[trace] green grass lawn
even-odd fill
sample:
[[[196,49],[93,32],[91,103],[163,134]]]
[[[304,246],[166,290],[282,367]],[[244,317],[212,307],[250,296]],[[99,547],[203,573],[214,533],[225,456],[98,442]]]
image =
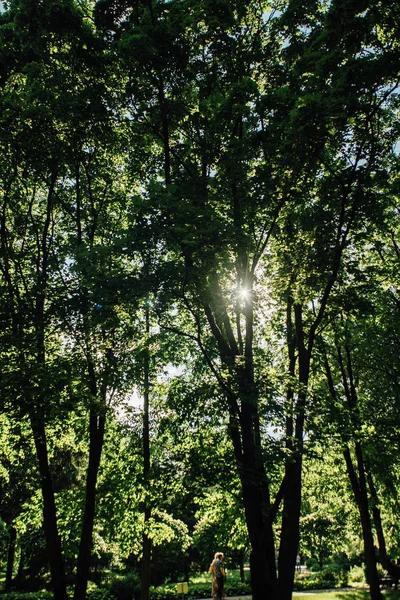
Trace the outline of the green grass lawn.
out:
[[[309,592],[294,592],[292,596],[300,598],[298,600],[370,600],[370,595],[367,589],[352,590],[346,589],[344,590],[321,591]],[[400,600],[400,591],[385,591],[383,594],[385,600]]]

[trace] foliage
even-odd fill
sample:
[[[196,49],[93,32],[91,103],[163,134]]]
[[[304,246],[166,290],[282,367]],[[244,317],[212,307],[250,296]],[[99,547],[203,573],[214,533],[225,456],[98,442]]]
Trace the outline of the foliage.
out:
[[[12,592],[0,595],[3,600],[38,600],[40,597],[40,600],[47,600],[53,598],[53,595],[50,591],[42,590],[40,592],[36,591],[37,592]]]
[[[328,568],[312,573],[296,574],[294,588],[296,590],[328,589],[343,586],[343,578],[335,571]]]
[[[115,600],[115,595],[114,597],[108,589],[97,588],[99,589],[95,589],[88,592],[87,597],[88,600]]]
[[[0,481],[1,547],[7,554],[7,528],[15,526],[21,571],[47,579],[42,525],[43,481],[54,498],[54,540],[61,539],[67,572],[75,571],[86,501],[96,509],[93,531],[93,566],[140,564],[143,534],[152,541],[154,574],[162,580],[186,575],[191,565],[205,566],[216,547],[241,558],[268,525],[269,566],[275,568],[274,541],[282,542],[282,571],[297,553],[298,530],[285,540],[288,511],[300,517],[300,552],[315,559],[321,571],[298,580],[302,586],[344,583],[346,569],[333,555],[339,551],[360,554],[360,522],[351,504],[342,451],[361,447],[368,472],[374,480],[388,546],[395,559],[399,543],[399,277],[399,123],[397,2],[342,1],[200,1],[51,0],[41,3],[13,0],[1,4],[0,23],[0,272]],[[150,369],[150,469],[143,474],[143,414],[131,405],[143,395],[146,362]],[[137,584],[133,575],[116,577],[110,589],[117,598],[131,594]],[[95,440],[99,442],[99,473],[88,472]],[[229,594],[246,592],[228,582]],[[261,498],[255,513],[248,499]],[[102,588],[90,594],[107,597]]]
[[[363,567],[361,566],[355,565],[350,568],[348,579],[350,584],[354,583],[358,584],[360,583],[364,583],[365,585],[365,572]]]
[[[172,600],[172,598],[177,598],[176,584],[167,584],[151,589],[151,600]],[[225,589],[227,596],[236,596],[251,595],[251,587],[250,583],[243,583],[236,581],[238,582],[226,582],[224,590]],[[210,596],[211,582],[208,584],[194,583],[189,583],[188,592],[184,597],[196,599],[201,598],[206,598]]]
[[[114,598],[117,600],[131,600],[139,597],[140,593],[140,580],[136,572],[128,572],[127,574],[115,577],[111,581],[109,588],[109,592],[112,598]]]

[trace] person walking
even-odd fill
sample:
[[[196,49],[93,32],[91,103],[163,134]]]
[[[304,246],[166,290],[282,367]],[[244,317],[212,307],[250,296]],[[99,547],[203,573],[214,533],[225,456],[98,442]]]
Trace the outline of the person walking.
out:
[[[212,574],[212,596],[213,600],[223,600],[225,597],[224,587],[224,583],[226,578],[226,573],[223,561],[224,556],[222,552],[217,552],[214,557],[214,559],[211,564],[209,570]]]

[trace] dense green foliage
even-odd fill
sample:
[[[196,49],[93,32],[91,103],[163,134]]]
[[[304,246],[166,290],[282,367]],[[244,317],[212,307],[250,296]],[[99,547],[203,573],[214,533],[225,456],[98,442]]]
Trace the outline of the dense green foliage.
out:
[[[400,10],[395,0],[273,0],[149,0],[11,0],[0,4],[0,540],[5,591],[52,589],[56,600],[142,595],[147,600],[164,587],[207,569],[216,550],[223,550],[228,567],[241,569],[250,561],[253,599],[288,600],[293,588],[343,584],[351,567],[366,564],[373,600],[380,598],[376,558],[389,571],[399,558],[400,308],[399,132]],[[294,579],[297,552],[315,574]],[[228,584],[228,593],[247,593],[249,583]]]

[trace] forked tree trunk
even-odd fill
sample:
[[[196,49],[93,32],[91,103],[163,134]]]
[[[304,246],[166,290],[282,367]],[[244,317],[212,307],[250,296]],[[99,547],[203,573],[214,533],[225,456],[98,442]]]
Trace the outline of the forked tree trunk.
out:
[[[250,561],[253,600],[277,600],[277,584],[274,537],[272,522],[273,518],[269,493],[269,485],[265,470],[261,441],[258,406],[259,402],[257,386],[254,377],[253,350],[253,319],[252,296],[250,292],[244,313],[246,320],[246,333],[244,342],[239,330],[236,340],[227,314],[224,310],[220,313],[213,314],[210,305],[205,305],[205,313],[220,350],[221,362],[226,365],[236,385],[236,392],[219,379],[226,396],[230,419],[228,431],[232,441],[237,468],[241,483],[246,522],[251,546]],[[213,282],[217,296],[221,298],[221,305],[224,306],[218,280],[215,276]],[[251,282],[251,275],[242,279]],[[226,331],[226,338],[221,332]]]
[[[58,531],[56,506],[51,473],[49,466],[48,451],[45,426],[44,408],[46,400],[40,387],[37,388],[30,414],[30,419],[39,467],[41,489],[43,497],[43,524],[54,595],[54,600],[66,600],[67,596],[65,577],[65,571],[61,540]],[[42,231],[36,231],[40,242],[40,250],[38,251],[36,268],[37,284],[34,312],[34,322],[37,364],[41,367],[46,366],[46,355],[45,334],[46,330],[45,313],[45,304],[48,280],[48,262],[53,239],[52,217],[55,183],[58,175],[53,171],[47,197],[46,215]],[[42,385],[47,382],[42,381]]]
[[[106,396],[108,381],[108,372],[103,373],[103,381],[99,389],[93,360],[90,339],[90,324],[88,320],[88,290],[84,285],[81,292],[82,312],[86,341],[86,352],[88,385],[91,396],[96,402],[100,399],[100,406],[91,407],[89,417],[89,457],[86,481],[85,505],[83,516],[74,593],[74,600],[85,600],[86,592],[90,568],[96,501],[96,494],[97,480],[103,447],[106,417]],[[76,164],[76,220],[78,249],[83,245],[82,206],[80,164]],[[83,266],[83,275],[87,275],[85,266]],[[107,358],[111,358],[111,349],[109,354]],[[90,235],[94,236],[94,229]]]

